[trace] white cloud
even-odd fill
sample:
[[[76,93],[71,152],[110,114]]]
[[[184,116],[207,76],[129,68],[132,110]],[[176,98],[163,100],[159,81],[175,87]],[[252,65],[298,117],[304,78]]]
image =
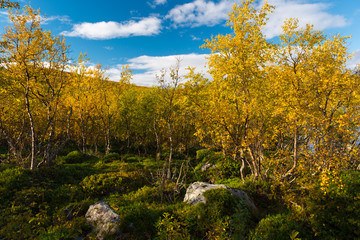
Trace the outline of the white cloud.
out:
[[[181,58],[180,69],[179,73],[183,76],[188,72],[184,69],[191,66],[192,67],[196,67],[196,71],[202,73],[206,75],[206,77],[210,77],[207,72],[206,61],[207,54],[184,54],[182,55],[158,56],[142,56],[134,58],[128,60],[129,67],[133,70],[142,73],[135,73],[133,77],[133,81],[136,85],[147,86],[151,86],[156,85],[156,75],[158,75],[162,69],[168,69],[176,64],[177,58]],[[120,73],[123,65],[117,65],[107,70],[110,79],[114,81],[119,81]]]
[[[329,14],[328,9],[333,5],[326,3],[313,3],[308,0],[268,0],[268,3],[275,6],[275,12],[270,15],[268,23],[264,30],[264,33],[269,39],[279,35],[282,31],[281,27],[286,19],[291,18],[299,18],[299,25],[302,27],[309,23],[313,24],[316,28],[321,30],[338,27],[342,27],[349,24],[345,17],[341,15]],[[174,25],[183,27],[187,26],[196,27],[204,25],[211,26],[222,23],[228,18],[228,13],[232,11],[232,6],[236,3],[242,3],[238,0],[221,0],[217,2],[204,0],[193,0],[195,1],[185,4],[176,6],[167,14],[166,19],[170,19],[174,24]],[[261,0],[257,7],[263,6],[266,0]]]
[[[189,36],[193,39],[191,40],[198,41],[202,39],[198,37],[195,36],[195,35],[191,35]]]
[[[9,22],[8,17],[8,12],[4,11],[0,11],[0,22]]]
[[[71,32],[66,31],[61,34],[72,37],[78,37],[90,39],[104,39],[123,38],[133,36],[147,36],[156,35],[160,33],[161,25],[161,20],[156,17],[148,17],[141,20],[137,22],[132,20],[130,21],[120,23],[111,21],[110,22],[106,22],[88,23],[86,22],[74,25]]]
[[[114,48],[110,46],[106,46],[103,48],[109,51],[113,50]]]
[[[71,23],[71,18],[70,20],[69,16],[63,15],[65,16],[42,16],[41,19],[41,23],[43,24],[47,24],[51,21],[61,21],[59,22],[67,24]]]
[[[348,59],[347,66],[351,69],[353,69],[357,67],[358,66],[360,66],[360,49],[353,52],[353,56],[349,61]]]
[[[162,5],[166,3],[168,1],[166,0],[154,0],[154,4],[158,5]]]
[[[220,2],[216,3],[212,1],[200,0],[194,0],[196,1],[187,4],[179,5],[174,8],[167,14],[166,18],[172,20],[175,26],[187,26],[196,27],[204,25],[208,26],[212,26],[220,23],[226,20],[228,16],[227,14],[231,11],[233,4],[238,1],[230,0],[221,0]]]
[[[339,27],[343,27],[349,24],[343,15],[333,15],[327,12],[326,12],[331,6],[330,4],[322,3],[309,3],[309,1],[301,0],[268,0],[268,3],[275,6],[275,11],[269,16],[269,20],[264,30],[264,34],[265,34],[267,38],[272,38],[281,34],[282,30],[281,27],[286,19],[291,18],[299,18],[299,27],[304,27],[307,23],[313,24],[316,29],[322,30],[326,29]],[[265,2],[265,0],[262,0],[260,4],[262,6]]]

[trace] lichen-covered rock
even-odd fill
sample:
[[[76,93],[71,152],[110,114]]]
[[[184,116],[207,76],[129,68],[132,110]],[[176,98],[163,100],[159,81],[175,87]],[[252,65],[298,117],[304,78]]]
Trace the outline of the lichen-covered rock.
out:
[[[204,172],[212,166],[210,163],[208,163],[204,164],[201,168],[201,172]]]
[[[195,205],[201,202],[206,203],[206,200],[203,194],[208,190],[213,189],[223,188],[228,190],[231,194],[244,200],[245,202],[254,213],[257,213],[258,211],[252,200],[251,200],[245,192],[237,189],[233,189],[223,184],[211,184],[203,182],[194,182],[187,188],[186,193],[184,198],[184,202],[185,202]]]
[[[216,164],[214,165],[210,163],[207,163],[205,164],[200,168],[201,172],[204,172],[211,168],[215,168],[218,166]]]
[[[98,232],[97,237],[99,239],[104,239],[105,236],[112,235],[118,233],[119,229],[118,227],[120,220],[120,216],[114,212],[114,210],[107,204],[103,201],[102,201],[90,206],[85,216],[88,222],[94,227],[96,232]]]

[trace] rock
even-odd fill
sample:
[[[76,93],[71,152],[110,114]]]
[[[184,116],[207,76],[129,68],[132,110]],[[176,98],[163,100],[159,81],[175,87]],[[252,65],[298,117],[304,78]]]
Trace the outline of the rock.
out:
[[[212,165],[211,163],[207,163],[205,164],[200,168],[201,172],[204,172],[211,168],[217,168],[217,165],[216,164]]]
[[[96,232],[98,232],[97,237],[99,239],[104,239],[106,236],[115,234],[119,231],[119,227],[118,227],[120,220],[120,216],[114,212],[114,210],[107,204],[103,201],[102,201],[90,206],[85,216],[88,222],[94,227]]]
[[[204,172],[212,166],[210,163],[207,163],[201,167],[201,172]]]
[[[186,193],[184,198],[184,202],[185,202],[195,205],[201,202],[206,204],[206,200],[203,194],[208,190],[213,189],[223,188],[228,190],[231,194],[244,200],[245,202],[254,213],[258,213],[258,211],[255,205],[245,192],[237,189],[233,189],[223,184],[211,184],[203,182],[194,182],[187,188]]]

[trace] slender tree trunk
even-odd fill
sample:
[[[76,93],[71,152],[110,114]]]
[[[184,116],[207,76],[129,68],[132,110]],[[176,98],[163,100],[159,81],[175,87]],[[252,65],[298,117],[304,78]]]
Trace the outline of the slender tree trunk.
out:
[[[244,178],[244,172],[245,166],[245,162],[243,158],[241,158],[241,162],[242,164],[240,168],[240,172],[241,178],[243,182],[245,181]]]
[[[298,151],[298,127],[296,126],[294,134],[294,142],[293,149],[294,147],[293,154],[293,164],[290,170],[288,171],[287,172],[284,176],[285,177],[286,177],[292,174],[292,173],[295,169],[297,165]]]
[[[45,152],[44,156],[44,160],[46,164],[51,165],[53,160],[52,157],[51,150],[54,150],[52,146],[52,139],[55,132],[55,129],[53,121],[50,125],[50,129],[48,137],[48,141]]]
[[[253,153],[253,152],[250,147],[248,147],[248,151],[250,155],[252,165],[253,165],[254,174],[255,178],[258,178],[259,177],[259,173],[256,159]]]
[[[30,125],[31,143],[31,154],[30,165],[30,169],[33,170],[35,169],[37,165],[36,148],[36,144],[35,129],[34,120],[30,109],[29,94],[29,87],[26,88],[25,97],[25,103],[26,109],[29,119]]]
[[[156,127],[155,115],[154,114],[153,125],[154,132],[156,139],[156,148],[157,146],[156,153],[156,160],[160,160],[161,159],[161,155],[160,140]]]
[[[21,162],[20,161],[20,159],[18,155],[17,150],[14,143],[5,130],[2,130],[3,133],[5,137],[9,147],[10,152],[14,155],[15,158],[17,163]]]
[[[167,175],[167,179],[171,179],[171,166],[172,162],[173,146],[172,131],[172,127],[170,121],[168,122],[169,136],[169,153],[168,166]]]
[[[105,153],[106,155],[110,153],[111,148],[110,137],[110,126],[107,127],[106,138],[106,148]]]
[[[79,112],[81,124],[82,141],[82,153],[86,154],[86,144],[87,140],[86,135],[85,125],[81,109],[81,107],[79,107]]]

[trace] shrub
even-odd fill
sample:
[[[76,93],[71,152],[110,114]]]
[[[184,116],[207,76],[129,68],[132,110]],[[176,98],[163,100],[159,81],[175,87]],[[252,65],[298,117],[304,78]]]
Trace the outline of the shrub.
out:
[[[197,238],[202,239],[205,235],[209,239],[229,239],[233,237],[236,239],[242,239],[246,238],[248,231],[253,225],[253,219],[246,205],[243,200],[233,196],[225,189],[213,189],[205,192],[204,195],[206,199],[206,204],[200,203],[194,206],[190,205],[186,205],[183,209],[176,211],[176,215],[180,217],[191,235]]]
[[[133,201],[135,202],[130,202],[125,206],[124,206],[119,210],[123,220],[120,227],[122,232],[126,232],[133,236],[131,239],[152,239],[156,232],[155,224],[161,215],[160,211],[154,208],[147,207],[144,203]]]
[[[114,191],[118,191],[123,180],[119,173],[104,173],[100,174],[96,174],[89,176],[85,177],[81,182],[80,184],[82,187],[85,193],[90,195],[91,196],[101,196],[105,195]]]
[[[197,151],[196,152],[196,160],[198,161],[202,161],[208,157],[209,155],[213,155],[214,153],[214,152],[208,149],[201,149]]]
[[[316,235],[323,239],[360,239],[360,233],[360,172],[356,171],[346,171],[337,176],[338,179],[333,179],[328,185],[325,193],[320,186],[309,194],[306,211],[310,217],[309,219]]]
[[[78,151],[72,151],[65,156],[60,158],[60,162],[65,163],[72,164],[77,163],[81,163],[85,161],[85,155],[82,153]]]
[[[2,204],[2,205],[6,205],[7,202],[10,201],[14,193],[15,192],[30,184],[31,177],[31,173],[29,170],[25,170],[21,168],[15,167],[17,168],[9,168],[1,172],[0,173],[0,200]]]
[[[0,172],[13,167],[13,165],[8,163],[0,163]]]
[[[262,219],[259,223],[255,230],[251,235],[250,239],[257,240],[257,239],[270,240],[276,239],[281,240],[288,240],[292,237],[297,237],[307,239],[312,239],[312,238],[306,229],[306,225],[303,221],[295,219],[292,215],[288,214],[278,214],[274,215],[269,215]]]
[[[62,208],[60,213],[59,214],[59,215],[63,215],[64,219],[69,220],[79,216],[85,216],[86,213],[90,206],[91,205],[93,204],[93,200],[88,199],[84,199],[79,202],[72,202],[70,203],[66,206]]]
[[[213,182],[226,178],[234,177],[238,177],[240,174],[239,170],[241,166],[240,162],[235,161],[232,159],[227,157],[220,152],[214,152],[204,149],[197,152],[201,151],[197,158],[202,159],[197,165],[194,170],[200,175],[200,180],[204,181]],[[206,171],[202,172],[199,170],[206,164],[210,164],[210,167]]]
[[[156,227],[158,230],[158,236],[156,240],[189,240],[192,238],[186,228],[186,224],[175,218],[168,213],[164,213],[163,218],[156,223]]]
[[[124,154],[126,155],[122,155],[122,160],[125,162],[130,163],[135,162],[139,162],[140,160],[140,159],[137,155],[129,154]]]
[[[121,156],[117,153],[110,153],[106,155],[101,159],[106,163],[111,162],[116,160],[120,160],[121,158]]]
[[[84,239],[83,236],[87,236],[86,240],[87,239],[96,239],[95,237],[93,238],[87,234],[91,233],[92,228],[87,222],[85,218],[86,217],[78,217],[71,221],[67,221],[62,225],[58,225],[58,224],[48,227],[44,233],[40,234],[38,238],[36,239],[43,240],[64,239]]]
[[[161,200],[161,196],[160,192],[157,187],[153,187],[145,186],[141,188],[140,188],[137,190],[128,194],[125,196],[123,197],[125,198],[132,201],[142,202],[146,202],[150,203],[155,202],[160,202]]]

